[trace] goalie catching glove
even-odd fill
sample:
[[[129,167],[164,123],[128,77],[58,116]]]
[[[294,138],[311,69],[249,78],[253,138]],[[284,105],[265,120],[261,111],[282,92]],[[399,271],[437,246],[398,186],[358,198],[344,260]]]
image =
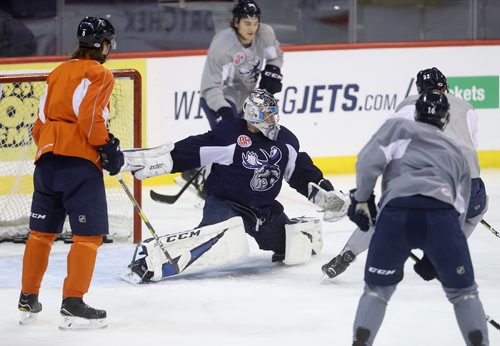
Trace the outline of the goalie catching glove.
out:
[[[348,209],[347,214],[350,220],[354,222],[360,229],[365,232],[369,230],[370,226],[374,226],[376,221],[377,209],[375,203],[375,197],[372,191],[367,201],[362,202],[355,199],[354,194],[356,189],[350,190],[350,195],[351,203]]]
[[[308,185],[308,200],[319,207],[324,211],[323,220],[327,222],[334,222],[343,218],[347,213],[350,202],[348,195],[339,190],[335,190],[329,180],[322,179],[318,184],[311,182]]]
[[[125,163],[121,169],[121,172],[132,172],[132,173],[136,179],[141,180],[151,177],[170,173],[173,167],[173,161],[170,153],[174,148],[174,143],[167,143],[160,146],[152,148],[136,149],[137,148],[129,149],[125,149],[122,151],[125,159]]]

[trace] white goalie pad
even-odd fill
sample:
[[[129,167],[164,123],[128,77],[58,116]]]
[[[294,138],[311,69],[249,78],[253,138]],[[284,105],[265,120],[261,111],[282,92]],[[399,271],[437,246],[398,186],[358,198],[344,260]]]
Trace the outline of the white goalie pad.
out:
[[[180,272],[188,272],[229,263],[247,255],[249,251],[248,243],[242,219],[241,217],[234,217],[223,222],[182,232],[166,235],[159,238],[162,243],[171,256],[179,265]],[[148,271],[153,273],[152,281],[158,281],[162,279],[176,274],[171,264],[167,261],[166,257],[154,239],[150,238],[141,243],[142,251],[146,255],[145,259]]]
[[[323,220],[327,222],[334,222],[339,220],[346,216],[350,203],[350,199],[348,195],[339,190],[326,191],[317,184],[310,182],[308,185],[308,191],[309,201],[321,208],[324,213]]]
[[[291,265],[301,264],[309,261],[313,254],[318,254],[321,250],[323,245],[322,232],[322,225],[319,218],[307,217],[300,217],[289,220],[293,223],[285,225],[286,239],[284,264]]]
[[[153,148],[141,148],[123,149],[122,151],[124,155],[124,164],[119,172],[132,172],[135,178],[141,180],[151,177],[160,175],[170,173],[173,167],[173,161],[170,153],[174,148],[174,144],[170,142]]]

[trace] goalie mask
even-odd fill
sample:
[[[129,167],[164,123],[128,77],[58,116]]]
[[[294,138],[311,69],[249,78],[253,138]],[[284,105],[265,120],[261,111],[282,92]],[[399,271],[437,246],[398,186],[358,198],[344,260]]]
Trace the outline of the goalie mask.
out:
[[[274,141],[277,139],[280,128],[279,123],[279,109],[277,101],[272,94],[262,89],[256,89],[250,93],[250,94],[245,101],[243,106],[244,118],[247,122],[255,127],[263,133],[268,138]]]
[[[435,67],[431,68],[425,69],[418,72],[416,80],[416,84],[418,93],[420,94],[425,91],[435,90],[439,90],[444,92],[448,92],[448,87],[447,80],[443,73]]]
[[[425,91],[421,94],[416,103],[415,120],[431,124],[443,130],[449,121],[449,104],[447,98],[443,92],[435,90],[433,91]]]
[[[111,49],[116,49],[115,30],[113,26],[110,21],[104,18],[89,17],[85,17],[80,23],[78,27],[77,32],[78,42],[80,47],[91,48],[101,48],[103,42],[107,41],[111,44]]]

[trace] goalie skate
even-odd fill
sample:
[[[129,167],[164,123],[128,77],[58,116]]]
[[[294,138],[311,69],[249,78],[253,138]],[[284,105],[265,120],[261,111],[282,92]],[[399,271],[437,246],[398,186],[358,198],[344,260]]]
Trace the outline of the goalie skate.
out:
[[[139,258],[141,259],[134,260],[129,264],[125,272],[119,274],[119,278],[123,280],[132,284],[138,284],[149,283],[153,273],[147,270],[147,266],[146,262],[144,258]]]
[[[131,284],[139,284],[143,283],[142,278],[137,274],[130,270],[130,268],[127,268],[126,271],[119,273],[118,276],[121,279]]]

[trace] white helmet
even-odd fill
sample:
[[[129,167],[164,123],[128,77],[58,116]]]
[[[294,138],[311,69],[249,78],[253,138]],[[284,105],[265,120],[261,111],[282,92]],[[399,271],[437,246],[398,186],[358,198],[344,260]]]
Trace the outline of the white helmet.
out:
[[[255,89],[250,94],[245,101],[243,106],[244,118],[247,122],[257,128],[268,138],[274,141],[277,139],[280,128],[279,123],[279,109],[277,101],[272,94],[262,89]]]

